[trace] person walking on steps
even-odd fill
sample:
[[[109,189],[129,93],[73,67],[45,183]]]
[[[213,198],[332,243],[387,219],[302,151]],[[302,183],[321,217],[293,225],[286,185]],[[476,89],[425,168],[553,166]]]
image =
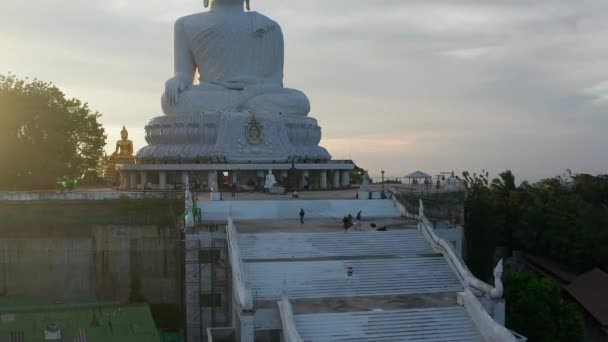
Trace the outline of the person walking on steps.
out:
[[[305,224],[304,223],[305,212],[303,208],[302,207],[299,213],[300,219],[301,224]]]
[[[356,216],[355,225],[355,230],[361,230],[362,226],[362,211],[359,211]]]

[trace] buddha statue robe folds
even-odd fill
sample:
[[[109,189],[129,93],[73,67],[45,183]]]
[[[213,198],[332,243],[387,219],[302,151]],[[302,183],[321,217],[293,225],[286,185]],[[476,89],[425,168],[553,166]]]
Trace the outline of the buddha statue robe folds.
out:
[[[280,113],[287,115],[307,115],[310,110],[309,100],[301,91],[283,88],[284,44],[281,28],[276,22],[256,12],[241,12],[225,14],[218,10],[184,17],[178,20],[175,26],[175,76],[166,82],[166,90],[162,97],[163,112],[168,115],[193,112],[210,113],[221,111],[242,111],[249,110],[253,112]],[[193,80],[198,70],[200,84],[193,86]]]
[[[190,15],[178,19],[175,24],[174,51],[175,75],[166,82],[161,104],[165,116],[152,119],[146,127],[146,139],[149,144],[137,153],[138,162],[148,163],[187,162],[274,162],[327,160],[331,158],[325,149],[318,146],[321,138],[321,130],[315,119],[309,118],[310,102],[303,92],[283,87],[284,43],[282,31],[278,23],[256,12],[246,12],[243,8],[244,0],[211,0],[211,11]],[[194,83],[197,73],[199,83]]]

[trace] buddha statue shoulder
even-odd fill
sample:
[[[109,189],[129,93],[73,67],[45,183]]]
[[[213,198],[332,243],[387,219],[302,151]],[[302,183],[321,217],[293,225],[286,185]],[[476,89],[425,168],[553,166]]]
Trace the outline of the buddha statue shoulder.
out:
[[[307,116],[310,110],[310,104],[306,95],[297,90],[284,88],[283,83],[284,53],[284,40],[280,25],[266,16],[252,11],[244,11],[244,0],[210,0],[210,11],[182,17],[175,22],[174,53],[175,75],[166,82],[161,102],[165,115],[191,114],[195,113],[242,112],[247,111],[290,115]],[[193,81],[197,72],[200,77],[198,84]]]

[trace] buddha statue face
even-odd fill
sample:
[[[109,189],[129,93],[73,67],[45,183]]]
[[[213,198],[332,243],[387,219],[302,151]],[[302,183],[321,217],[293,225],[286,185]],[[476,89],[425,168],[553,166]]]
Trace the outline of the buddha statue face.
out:
[[[124,126],[123,129],[121,132],[121,137],[123,141],[129,140],[128,139],[128,132]]]

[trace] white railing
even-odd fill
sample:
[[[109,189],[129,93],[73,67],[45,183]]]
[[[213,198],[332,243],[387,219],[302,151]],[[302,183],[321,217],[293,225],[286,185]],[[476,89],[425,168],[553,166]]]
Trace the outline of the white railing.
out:
[[[294,317],[293,312],[292,306],[286,294],[284,293],[281,300],[277,302],[279,309],[282,327],[283,335],[286,342],[303,342],[303,340],[299,334],[296,325]]]
[[[449,264],[453,267],[464,286],[471,289],[476,295],[484,295],[494,299],[501,298],[503,294],[502,276],[503,270],[502,260],[500,260],[494,271],[495,286],[492,286],[475,277],[470,271],[462,259],[455,250],[453,246],[447,241],[441,238],[436,234],[432,225],[424,214],[424,206],[422,200],[420,200],[419,217],[419,228],[430,242],[435,250],[441,252],[447,260]]]
[[[496,322],[487,312],[474,294],[469,289],[465,289],[465,291],[459,294],[459,304],[465,307],[471,318],[487,342],[517,342],[518,340],[511,331]]]
[[[226,230],[229,250],[229,255],[231,266],[234,287],[237,300],[243,311],[252,311],[254,307],[253,304],[253,298],[243,261],[241,257],[240,250],[238,244],[238,238],[235,225],[231,215],[229,216]]]

